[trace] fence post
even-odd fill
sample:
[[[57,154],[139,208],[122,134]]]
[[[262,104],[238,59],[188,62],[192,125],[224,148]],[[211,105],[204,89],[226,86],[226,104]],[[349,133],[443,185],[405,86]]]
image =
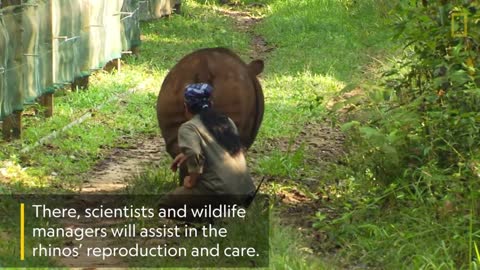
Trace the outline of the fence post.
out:
[[[117,70],[118,73],[120,73],[121,67],[121,59],[119,58],[117,58],[110,61],[105,65],[104,70],[108,72],[114,72],[112,71]]]
[[[132,48],[130,50],[133,56],[139,56],[140,52],[140,48],[139,47],[141,46],[132,46]]]
[[[181,0],[177,0],[175,3],[175,4],[173,8],[174,13],[177,14],[181,14]]]
[[[22,111],[15,111],[10,115],[4,118],[2,130],[4,140],[9,141],[13,139],[20,139],[22,135]]]
[[[74,80],[71,84],[71,90],[74,91],[80,90],[84,90],[88,89],[89,81],[89,76],[87,75],[88,76],[79,77],[74,79]]]
[[[45,109],[44,115],[48,118],[53,116],[54,98],[54,97],[53,93],[46,93],[39,98],[39,102]]]

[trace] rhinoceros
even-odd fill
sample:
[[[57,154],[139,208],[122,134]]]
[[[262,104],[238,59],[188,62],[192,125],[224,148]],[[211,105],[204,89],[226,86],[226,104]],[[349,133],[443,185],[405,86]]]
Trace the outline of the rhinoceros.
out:
[[[213,108],[231,118],[237,126],[242,144],[247,149],[253,144],[262,121],[264,112],[264,98],[262,88],[256,76],[263,71],[264,65],[263,60],[255,60],[247,64],[237,55],[229,49],[223,48],[204,48],[196,51],[185,56],[172,68],[163,81],[157,100],[157,117],[161,132],[166,144],[166,150],[173,159],[180,151],[177,140],[177,135],[180,125],[187,121],[184,111],[184,101],[183,96],[185,87],[189,84],[196,83],[210,83],[214,89],[212,94]]]

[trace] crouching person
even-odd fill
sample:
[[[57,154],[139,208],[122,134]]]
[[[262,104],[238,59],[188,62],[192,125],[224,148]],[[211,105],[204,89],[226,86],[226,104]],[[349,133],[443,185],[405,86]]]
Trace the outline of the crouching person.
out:
[[[167,207],[181,207],[185,204],[191,208],[201,207],[208,204],[214,205],[225,204],[236,204],[242,206],[248,206],[254,196],[255,188],[247,166],[240,139],[236,126],[231,119],[213,109],[210,97],[213,89],[209,84],[201,83],[188,85],[184,93],[184,101],[185,111],[188,121],[181,125],[178,132],[178,142],[181,152],[174,160],[171,166],[172,171],[176,171],[182,163],[187,167],[187,174],[183,180],[183,186],[177,188],[161,199],[160,205]]]

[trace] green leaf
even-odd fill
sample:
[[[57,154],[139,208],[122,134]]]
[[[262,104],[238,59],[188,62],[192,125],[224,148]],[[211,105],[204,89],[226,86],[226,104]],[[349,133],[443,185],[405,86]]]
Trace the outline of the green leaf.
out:
[[[361,124],[357,121],[351,121],[346,123],[342,125],[341,126],[341,130],[344,132],[348,131],[354,127],[357,127]]]

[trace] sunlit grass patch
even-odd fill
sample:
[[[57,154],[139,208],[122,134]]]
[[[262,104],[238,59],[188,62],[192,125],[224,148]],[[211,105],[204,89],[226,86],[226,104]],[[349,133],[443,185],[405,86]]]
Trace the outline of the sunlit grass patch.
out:
[[[307,70],[303,72],[281,75],[268,71],[262,81],[265,98],[265,109],[264,120],[260,132],[260,138],[284,137],[288,138],[296,135],[301,131],[302,127],[305,122],[313,119],[317,119],[326,112],[325,105],[340,89],[344,87],[344,83],[335,79],[334,77],[317,74],[313,74]]]
[[[0,162],[0,194],[9,194],[15,191],[21,190],[27,190],[33,188],[41,188],[47,186],[49,180],[48,176],[39,177],[31,174],[27,171],[27,168],[21,167],[16,160],[5,160]]]
[[[389,39],[389,33],[382,20],[378,20],[378,12],[375,4],[371,1],[360,1],[350,10],[346,9],[339,1],[327,0],[303,0],[301,1],[276,1],[271,3],[271,9],[267,16],[258,29],[258,33],[263,34],[268,42],[278,47],[270,56],[271,64],[267,69],[282,74],[302,71],[307,69],[314,73],[327,74],[343,81],[349,80],[358,76],[363,66],[370,60],[366,54],[367,49],[383,49],[390,45]]]
[[[143,172],[135,176],[127,185],[126,190],[128,194],[164,194],[175,189],[179,183],[179,178],[178,173],[172,172],[169,168],[169,164],[170,160],[166,158],[161,160],[161,164],[160,165],[148,168]]]
[[[295,150],[284,152],[277,150],[270,152],[268,156],[261,157],[257,162],[256,171],[258,173],[261,175],[267,175],[274,176],[287,177],[291,179],[299,177],[302,172],[304,171],[306,166],[305,161],[305,155],[303,147]]]
[[[198,49],[209,47],[226,47],[231,49],[235,52],[244,57],[248,54],[249,46],[249,36],[245,33],[241,33],[235,30],[232,20],[213,11],[214,6],[210,5],[203,5],[191,0],[187,0],[182,5],[182,16],[174,15],[167,19],[147,22],[142,24],[142,34],[144,38],[141,49],[141,54],[138,59],[133,61],[132,64],[146,70],[151,69],[156,69],[160,71],[165,71],[172,67],[181,57]]]

